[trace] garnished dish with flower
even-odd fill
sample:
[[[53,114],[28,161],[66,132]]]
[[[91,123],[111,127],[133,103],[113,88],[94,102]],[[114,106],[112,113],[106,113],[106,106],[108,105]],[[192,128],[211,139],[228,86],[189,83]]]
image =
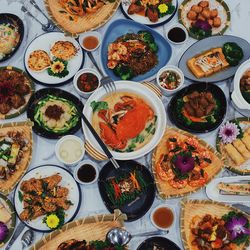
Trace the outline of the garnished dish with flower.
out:
[[[192,37],[199,40],[212,35],[219,35],[223,34],[228,27],[230,23],[230,12],[228,7],[225,2],[223,2],[216,0],[201,0],[203,1],[195,0],[184,0],[179,9],[179,19],[182,24],[186,27]]]
[[[217,153],[208,145],[203,141],[192,135],[183,131],[172,128],[166,130],[165,134],[155,150],[153,157],[153,170],[160,196],[164,198],[182,196],[192,192],[194,192],[203,187],[221,170],[223,163]]]
[[[249,244],[250,234],[250,216],[227,205],[220,203],[203,200],[189,200],[182,203],[182,208],[181,225],[184,247],[188,250],[202,250],[206,249],[231,250],[246,250]]]
[[[164,17],[164,16],[173,14],[175,11],[175,7],[172,2],[174,1],[170,0],[159,0],[155,1],[151,0],[132,0],[128,8],[127,13],[130,15],[134,15],[134,14],[143,16],[148,18],[152,23],[156,23],[159,19],[160,18]]]
[[[6,67],[1,67],[0,70],[0,119],[6,119],[15,117],[19,115],[25,111],[28,102],[34,90],[33,84],[32,82],[25,72],[17,68],[10,66]]]
[[[248,118],[239,118],[229,121],[228,121],[221,126],[217,138],[217,148],[220,153],[225,157],[227,163],[227,167],[231,170],[236,172],[239,174],[250,174],[249,162],[250,160],[250,123]]]
[[[132,78],[146,73],[156,66],[158,63],[158,57],[157,53],[158,49],[158,46],[153,36],[150,32],[145,30],[141,30],[136,33],[128,33],[124,35],[119,37],[113,42],[108,45],[108,60],[107,64],[108,68],[114,71],[115,75],[119,76],[123,80],[127,80]]]

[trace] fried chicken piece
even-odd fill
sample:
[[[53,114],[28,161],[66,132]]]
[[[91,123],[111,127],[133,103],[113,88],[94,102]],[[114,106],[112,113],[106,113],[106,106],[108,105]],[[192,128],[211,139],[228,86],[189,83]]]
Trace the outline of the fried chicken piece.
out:
[[[221,25],[221,18],[219,17],[215,17],[213,20],[213,26],[216,27],[220,27]]]
[[[33,191],[38,192],[42,192],[43,190],[42,181],[43,180],[39,179],[32,178],[28,180],[22,182],[21,185],[20,189],[24,192],[29,192]]]
[[[29,93],[30,91],[30,86],[27,84],[17,84],[16,87],[16,93],[20,95],[25,95]]]
[[[204,18],[209,19],[210,17],[210,11],[205,9],[205,10],[202,11],[201,14]]]
[[[206,21],[206,19],[203,15],[199,14],[197,18],[199,20]]]
[[[64,198],[49,198],[48,196],[47,201],[48,202],[54,204],[58,207],[65,209],[63,210],[68,210],[71,204]]]
[[[130,15],[138,13],[144,10],[144,6],[140,5],[138,5],[133,3],[129,6],[128,10],[128,14],[130,14]]]
[[[193,5],[191,8],[191,10],[199,14],[200,13],[202,12],[203,8],[202,7],[197,5]]]
[[[56,193],[55,197],[58,198],[66,197],[64,198],[66,198],[69,192],[68,188],[64,187],[57,187],[56,189]]]
[[[0,113],[2,114],[6,114],[11,110],[11,106],[7,103],[0,103]]]
[[[47,189],[51,190],[52,189],[58,185],[58,184],[62,179],[62,177],[58,174],[57,174],[41,179],[48,184]]]
[[[20,215],[20,219],[25,221],[30,220],[32,220],[40,216],[44,215],[44,212],[40,206],[30,206],[25,209],[24,209]]]
[[[214,9],[210,11],[210,18],[214,18],[218,16],[218,10],[216,9]]]
[[[151,8],[147,8],[147,10],[146,14],[152,23],[153,22],[157,22],[158,20],[158,11],[155,9]]]
[[[53,212],[57,210],[57,206],[54,204],[50,202],[45,202],[47,201],[43,202],[42,209],[46,211],[47,212]]]
[[[25,104],[25,99],[21,96],[17,94],[15,94],[11,96],[10,99],[11,103],[13,107],[13,108],[17,109],[23,105]]]
[[[187,18],[191,20],[196,20],[197,18],[197,13],[195,11],[191,10],[187,13]]]
[[[209,1],[201,1],[198,3],[198,7],[199,6],[203,8],[209,7]]]

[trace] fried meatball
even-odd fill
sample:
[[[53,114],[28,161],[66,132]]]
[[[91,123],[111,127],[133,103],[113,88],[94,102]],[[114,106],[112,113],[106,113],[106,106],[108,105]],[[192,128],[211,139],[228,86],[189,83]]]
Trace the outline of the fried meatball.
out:
[[[221,25],[221,18],[219,17],[215,17],[213,20],[213,26],[216,27],[220,27]]]
[[[206,19],[203,15],[199,14],[197,18],[199,20],[205,21]]]
[[[17,84],[16,87],[16,93],[21,95],[25,95],[29,93],[30,92],[30,88],[29,85],[25,84]]]
[[[191,10],[187,13],[187,18],[191,20],[196,20],[197,16],[197,13],[195,11]]]
[[[207,20],[210,26],[213,26],[213,19],[209,19]]]
[[[7,103],[1,103],[0,106],[0,113],[2,114],[6,114],[11,110],[11,106]]]
[[[201,14],[204,18],[209,19],[210,17],[210,11],[208,10],[203,10],[201,13]]]
[[[14,95],[10,97],[10,100],[13,107],[14,108],[16,109],[25,104],[25,99],[21,96],[17,94],[14,94]]]
[[[199,6],[203,8],[209,7],[209,1],[200,1],[198,5]]]
[[[218,16],[218,10],[216,9],[214,9],[210,11],[210,18],[214,18]]]
[[[197,13],[201,13],[203,9],[202,8],[202,7],[197,5],[193,5],[191,8],[191,10]]]

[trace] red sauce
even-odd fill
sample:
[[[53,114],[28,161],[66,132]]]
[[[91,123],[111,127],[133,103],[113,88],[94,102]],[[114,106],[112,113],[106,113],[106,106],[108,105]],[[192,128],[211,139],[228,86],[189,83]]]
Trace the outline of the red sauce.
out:
[[[97,38],[94,36],[88,36],[84,38],[83,41],[83,47],[89,50],[95,49],[98,46],[99,42],[98,38]]]
[[[172,225],[174,220],[174,215],[170,208],[165,207],[161,207],[157,209],[156,210],[153,214],[153,220],[155,224],[159,227],[163,228],[167,228],[171,226]]]
[[[77,85],[80,90],[84,92],[90,92],[95,90],[98,86],[98,80],[97,76],[91,73],[84,73],[80,75],[77,81]]]

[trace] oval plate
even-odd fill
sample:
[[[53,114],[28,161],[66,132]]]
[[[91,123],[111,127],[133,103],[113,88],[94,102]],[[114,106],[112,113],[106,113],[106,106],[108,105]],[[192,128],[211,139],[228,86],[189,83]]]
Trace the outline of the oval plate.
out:
[[[35,88],[34,84],[30,78],[25,71],[22,70],[18,68],[10,66],[6,66],[8,67],[0,67],[0,73],[2,69],[3,70],[7,69],[8,70],[12,70],[17,72],[23,75],[25,75],[24,76],[26,80],[26,84],[27,82],[30,88],[30,93],[26,95],[25,96],[25,104],[18,108],[19,109],[14,109],[12,108],[7,114],[3,115],[0,112],[0,119],[10,119],[18,116],[24,112],[27,108],[28,102],[30,98],[34,92]]]
[[[81,68],[84,63],[84,55],[83,51],[77,41],[71,37],[65,37],[64,33],[58,32],[52,32],[48,33],[45,33],[39,36],[34,38],[28,46],[25,52],[24,57],[24,62],[25,68],[29,75],[37,82],[44,85],[49,86],[62,85],[70,82],[73,78],[77,71]],[[53,76],[51,76],[47,73],[47,69],[40,72],[32,71],[28,66],[28,60],[29,56],[33,51],[38,50],[43,50],[47,52],[50,57],[51,57],[50,49],[56,41],[68,41],[74,44],[78,51],[76,55],[71,59],[68,62],[67,68],[70,73],[66,76],[61,78]]]
[[[151,237],[142,242],[137,249],[138,250],[146,250],[144,249],[151,250],[155,249],[168,250],[181,250],[175,243],[168,239],[163,237]]]
[[[155,189],[154,180],[150,172],[146,167],[135,161],[117,161],[120,167],[119,169],[115,169],[112,163],[108,162],[102,169],[99,174],[98,185],[100,194],[104,203],[108,210],[112,213],[114,209],[119,209],[121,212],[126,214],[128,218],[128,222],[134,221],[140,218],[145,215],[152,205],[154,201],[155,195]],[[117,207],[113,205],[108,196],[105,190],[105,184],[106,180],[112,177],[117,177],[125,173],[125,174],[133,171],[138,170],[142,174],[145,181],[148,185],[147,190],[139,196],[133,201],[128,204],[126,204],[121,207]]]
[[[34,115],[36,106],[39,101],[44,98],[48,95],[54,95],[68,100],[74,103],[76,107],[77,107],[81,110],[83,109],[83,105],[81,101],[75,96],[70,93],[65,91],[61,89],[53,88],[45,88],[39,90],[32,95],[28,104],[27,113],[27,117],[33,121],[34,122],[33,131],[37,134],[43,137],[50,139],[57,139],[65,135],[72,134],[76,133],[81,127],[81,121],[80,117],[79,120],[75,127],[74,127],[67,131],[68,132],[57,134],[59,133],[54,133],[45,129],[37,123],[34,119]]]
[[[67,210],[65,210],[65,224],[73,220],[77,214],[80,208],[82,199],[81,194],[80,186],[75,180],[69,171],[59,166],[55,165],[42,165],[32,169],[26,173],[20,181],[15,190],[14,195],[14,203],[16,212],[20,220],[27,226],[32,229],[36,231],[43,232],[51,232],[52,230],[47,227],[45,223],[42,222],[45,216],[41,216],[31,221],[23,221],[20,219],[20,215],[23,210],[23,202],[19,198],[19,194],[21,183],[32,178],[44,178],[58,173],[62,177],[62,181],[58,184],[63,187],[67,187],[69,190],[68,199],[74,204]]]
[[[157,44],[159,49],[157,53],[158,57],[158,63],[156,66],[146,73],[132,78],[133,81],[140,81],[153,79],[156,74],[159,70],[161,68],[167,64],[170,59],[172,54],[172,50],[170,45],[159,33],[148,27],[142,24],[135,22],[131,20],[120,19],[111,23],[107,29],[103,38],[101,49],[101,63],[105,73],[110,76],[114,80],[120,80],[120,78],[114,74],[113,70],[112,70],[107,67],[108,57],[108,48],[109,44],[115,41],[119,37],[128,33],[136,33],[141,30],[146,30],[150,32],[153,36]]]
[[[14,208],[12,203],[11,202],[7,197],[0,193],[0,201],[8,211],[11,215],[11,219],[10,220],[7,224],[9,231],[7,238],[3,241],[0,242],[0,247],[4,247],[2,246],[8,242],[8,241],[12,236],[13,235],[16,224],[16,217]]]
[[[110,150],[115,159],[122,160],[129,160],[139,158],[150,152],[154,147],[156,147],[164,133],[164,131],[166,124],[166,114],[165,109],[162,102],[157,95],[146,87],[139,83],[134,82],[130,81],[115,81],[117,91],[122,92],[130,92],[142,97],[153,109],[157,116],[157,120],[156,131],[154,135],[150,141],[146,145],[139,149],[133,152],[118,152]],[[100,101],[106,96],[106,92],[102,86],[94,92],[87,101],[84,106],[83,112],[90,122],[92,118],[93,111],[90,105],[92,101]],[[103,152],[99,144],[98,144],[93,136],[84,123],[82,123],[84,134],[87,141],[99,152]]]
[[[246,183],[248,181],[250,184],[250,180],[249,176],[234,176],[232,177],[228,176],[226,177],[213,179],[206,187],[206,193],[209,199],[220,202],[224,202],[235,203],[236,200],[238,202],[236,203],[241,203],[250,202],[249,195],[244,195],[226,194],[220,194],[220,192],[217,186],[220,182],[226,183],[230,183],[239,182],[239,183],[243,181]]]
[[[174,16],[178,8],[178,1],[176,0],[172,0],[172,3],[174,7],[175,5],[175,9],[173,13],[160,18],[159,19],[157,22],[151,22],[148,17],[142,16],[143,15],[134,14],[132,15],[128,14],[128,9],[132,1],[130,0],[122,0],[121,3],[121,8],[122,12],[126,18],[133,20],[136,22],[152,27],[155,27],[163,25],[171,20]]]
[[[229,8],[226,3],[225,1],[219,0],[209,0],[209,3],[210,9],[217,9],[218,11],[218,15],[221,19],[222,20],[222,24],[221,26],[217,28],[213,27],[212,30],[212,35],[221,35],[226,31],[230,24],[231,15],[230,12]],[[191,26],[191,21],[187,18],[187,14],[193,5],[197,5],[201,0],[184,0],[180,6],[178,10],[178,18],[180,23],[184,25],[192,38],[197,39],[193,33],[189,30]]]
[[[13,14],[9,13],[1,13],[0,16],[0,25],[3,24],[9,24],[9,26],[17,30],[17,35],[19,36],[14,47],[13,47],[11,52],[7,54],[1,59],[0,58],[0,62],[2,62],[8,59],[13,56],[20,46],[22,42],[24,34],[24,25],[21,19],[17,16]]]
[[[246,61],[250,56],[250,44],[245,40],[239,37],[228,35],[221,36],[214,36],[200,40],[195,43],[188,48],[184,53],[179,61],[178,66],[183,72],[185,77],[193,81],[211,83],[216,82],[223,81],[233,76],[242,62]],[[244,56],[237,66],[230,66],[223,70],[208,77],[196,78],[193,74],[189,69],[187,65],[187,61],[191,58],[204,52],[214,48],[222,47],[226,42],[234,42],[238,44],[242,49],[244,53]]]
[[[227,107],[227,101],[224,92],[217,86],[213,84],[200,83],[198,84],[192,84],[180,90],[170,101],[168,105],[168,112],[170,120],[174,123],[177,127],[190,132],[197,133],[206,133],[211,131],[217,128],[222,122],[226,113]],[[178,109],[177,102],[183,98],[183,97],[191,92],[196,91],[201,92],[206,90],[210,91],[213,95],[218,103],[219,101],[220,103],[220,108],[219,108],[215,117],[216,121],[215,123],[196,123],[188,124],[184,122],[184,117],[180,111]]]
[[[241,175],[250,175],[250,159],[249,159],[239,166],[236,166],[225,151],[225,150],[217,133],[216,144],[217,151],[220,152],[225,159],[226,164],[226,168],[235,173]],[[242,117],[228,121],[230,122],[234,122],[239,124],[243,131],[244,133],[244,129],[245,129],[250,127],[250,118]]]

